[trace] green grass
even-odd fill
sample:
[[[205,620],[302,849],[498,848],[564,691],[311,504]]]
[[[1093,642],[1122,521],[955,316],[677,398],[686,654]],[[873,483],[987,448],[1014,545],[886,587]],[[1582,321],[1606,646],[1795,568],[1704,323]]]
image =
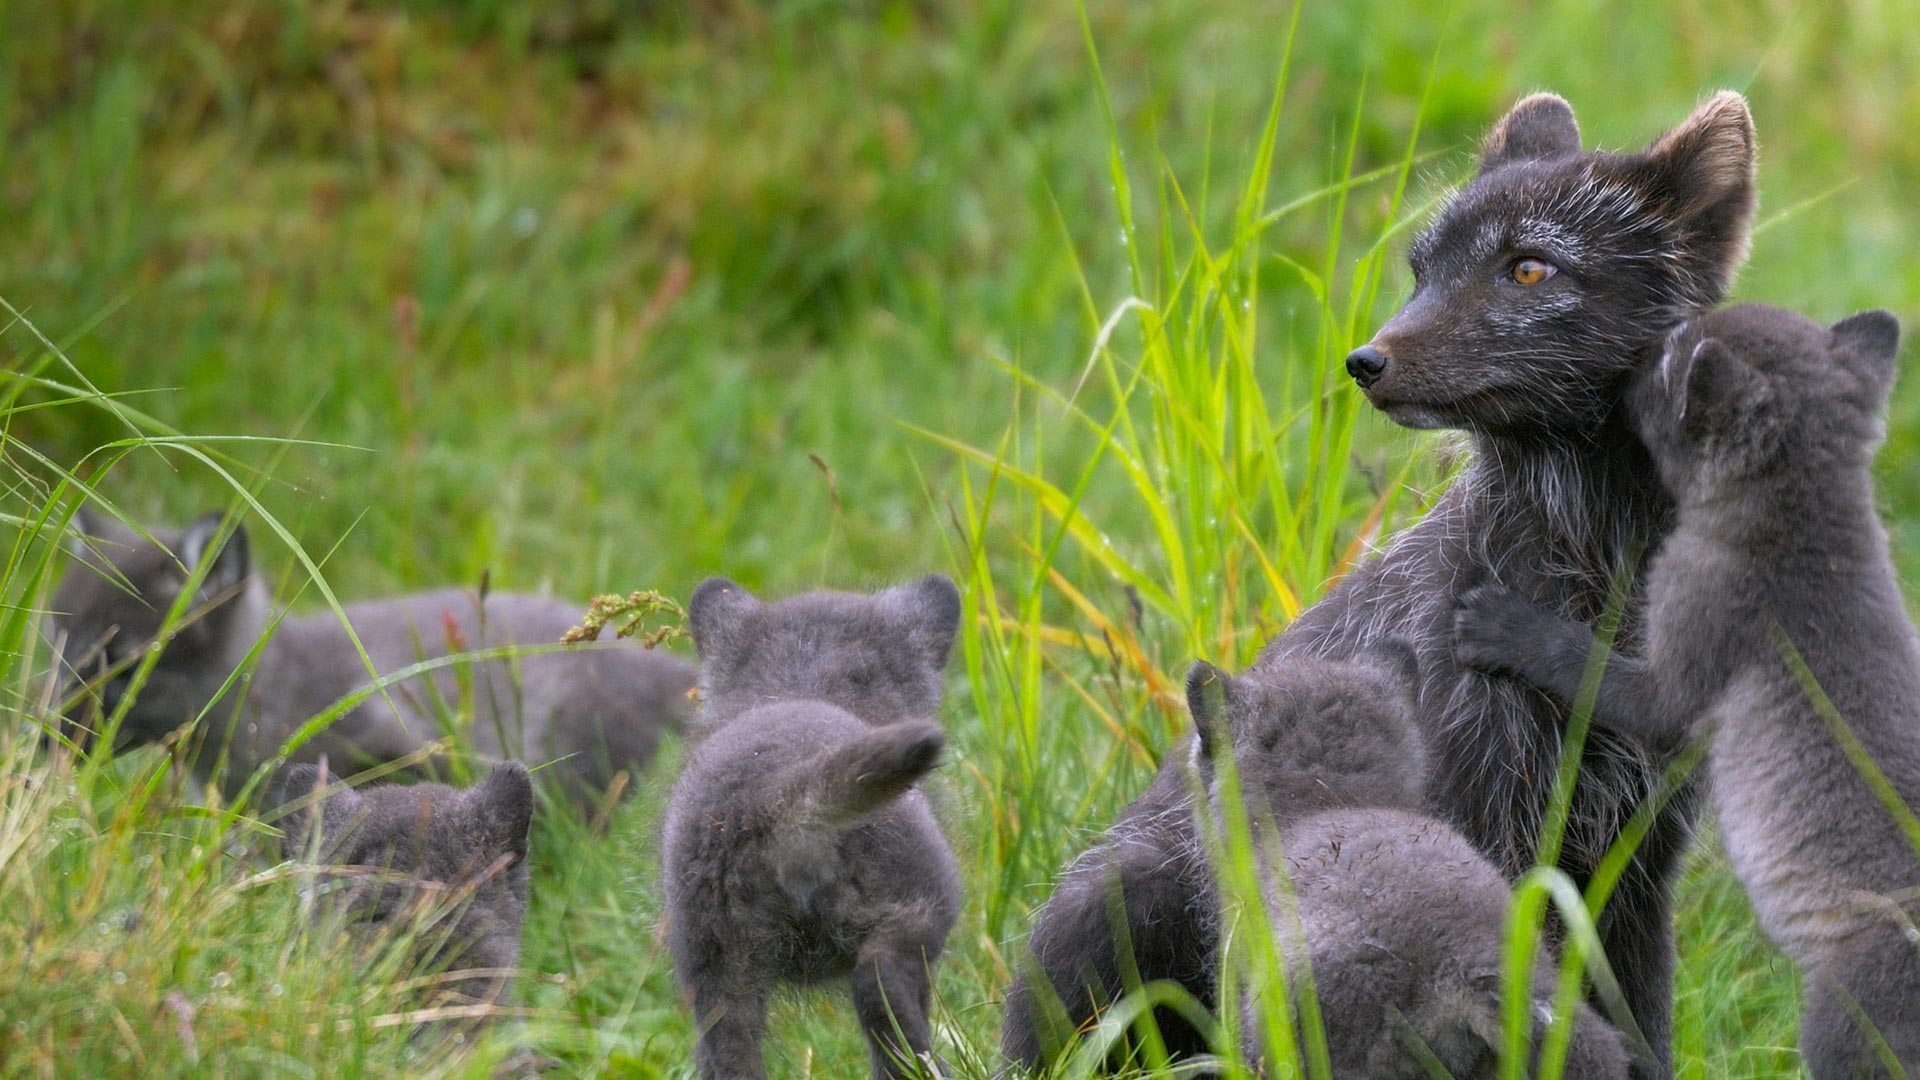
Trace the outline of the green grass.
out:
[[[1473,140],[1520,92],[1550,86],[1574,102],[1590,142],[1637,146],[1720,85],[1748,93],[1761,134],[1763,223],[1738,292],[1831,319],[1868,305],[1916,316],[1920,231],[1907,205],[1919,173],[1916,5],[1768,12],[1728,0],[1530,7],[1465,0],[1444,17],[1383,2],[1305,5],[1289,53],[1287,13],[1259,5],[1075,5],[851,3],[584,5],[577,14],[526,16],[513,6],[100,3],[0,11],[0,292],[71,364],[17,320],[4,329],[7,555],[1,623],[10,717],[36,702],[28,627],[60,560],[20,525],[74,501],[73,475],[138,520],[177,521],[253,492],[255,547],[287,592],[324,602],[292,555],[297,543],[339,598],[477,579],[576,596],[653,587],[680,598],[712,571],[769,593],[878,584],[941,568],[967,583],[969,612],[946,718],[957,748],[935,788],[969,881],[969,904],[940,972],[942,1042],[961,1076],[985,1076],[1018,938],[1056,870],[1137,791],[1185,720],[1178,681],[1195,656],[1237,669],[1367,543],[1419,513],[1451,469],[1449,442],[1394,430],[1335,371],[1405,290],[1404,229],[1470,167]],[[286,883],[266,880],[155,751],[71,775],[38,758],[15,720],[0,752],[0,1072],[248,1075],[321,1059],[373,1076],[414,1069],[404,1037],[368,1024],[398,1010],[333,949],[303,947]],[[674,750],[601,836],[554,815],[539,822],[521,1035],[585,1073],[684,1076],[691,1031],[657,935],[657,828]],[[1739,890],[1704,844],[1682,888],[1676,1040],[1684,1076],[1774,1076],[1792,1063],[1792,972],[1757,937]],[[828,994],[780,1004],[768,1048],[775,1076],[849,1076],[865,1066],[849,1007]],[[1920,441],[1920,391],[1899,391],[1881,486],[1903,567],[1920,570],[1920,490],[1906,464]],[[115,410],[23,381],[27,374],[117,395]]]

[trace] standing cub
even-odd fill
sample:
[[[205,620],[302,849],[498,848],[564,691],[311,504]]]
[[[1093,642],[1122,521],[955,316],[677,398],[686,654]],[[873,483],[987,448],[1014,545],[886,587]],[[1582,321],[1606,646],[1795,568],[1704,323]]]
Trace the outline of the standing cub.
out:
[[[669,948],[701,1029],[695,1058],[704,1080],[764,1078],[761,1043],[768,997],[779,986],[849,978],[876,1077],[902,1076],[901,1059],[931,1060],[930,974],[961,907],[958,869],[917,781],[935,765],[945,742],[937,718],[946,660],[959,625],[960,597],[949,578],[934,576],[872,595],[817,592],[766,605],[729,580],[714,578],[702,583],[689,602],[689,622],[702,663],[699,738],[668,806],[663,857]]]
[[[1334,661],[1298,658],[1234,679],[1201,662],[1190,671],[1187,696],[1199,732],[1194,761],[1216,814],[1246,813],[1262,866],[1267,909],[1293,994],[1303,994],[1310,978],[1334,1076],[1389,1080],[1424,1078],[1434,1061],[1459,1078],[1494,1077],[1500,1069],[1502,979],[1509,885],[1458,831],[1421,812],[1429,762],[1411,698],[1418,676],[1377,660]],[[1620,1035],[1582,1003],[1576,1004],[1564,1076],[1584,1080],[1625,1079],[1629,1062]],[[1544,954],[1536,967],[1530,1012],[1543,1024],[1549,1020],[1556,968]],[[1259,995],[1248,992],[1243,1037],[1249,1060],[1258,1060],[1265,1049]],[[1215,762],[1230,756],[1240,784],[1241,806],[1223,800]]]
[[[1906,612],[1874,502],[1869,465],[1882,436],[1900,328],[1886,312],[1866,312],[1827,328],[1788,312],[1749,304],[1702,316],[1675,333],[1658,362],[1646,365],[1629,392],[1630,417],[1678,504],[1678,523],[1650,567],[1645,655],[1609,657],[1601,679],[1593,721],[1670,750],[1694,735],[1706,739],[1708,774],[1729,856],[1766,932],[1802,969],[1805,997],[1801,1042],[1804,1061],[1818,1080],[1883,1074],[1881,1053],[1888,1052],[1910,1073],[1920,1072],[1920,856],[1844,744],[1856,741],[1906,809],[1920,808],[1920,641]],[[1481,588],[1464,595],[1455,623],[1461,660],[1483,670],[1513,673],[1568,701],[1574,697],[1595,644],[1591,631],[1503,590]],[[1851,734],[1838,731],[1795,671],[1797,657]]]
[[[120,524],[82,512],[74,523],[85,539],[55,597],[50,627],[67,680],[86,688],[69,719],[80,739],[119,710],[143,651],[156,646],[162,651],[117,729],[123,746],[158,742],[205,713],[190,760],[197,775],[233,795],[307,721],[371,681],[366,663],[333,613],[286,617],[272,628],[268,585],[253,568],[246,531],[238,527],[215,553],[221,515],[208,515],[182,531],[158,530],[150,542]],[[635,647],[531,655],[444,668],[400,683],[359,703],[294,753],[301,762],[325,758],[352,771],[405,757],[439,736],[439,706],[470,698],[473,745],[483,754],[533,762],[560,761],[552,770],[583,801],[605,790],[619,770],[636,771],[650,759],[664,732],[681,725],[695,670],[683,659]],[[579,608],[555,598],[522,594],[477,595],[452,589],[347,605],[345,613],[375,669],[384,676],[420,661],[493,646],[556,643],[578,618]],[[175,626],[162,625],[190,574],[210,557],[200,588]],[[243,669],[247,674],[221,696],[222,688]]]

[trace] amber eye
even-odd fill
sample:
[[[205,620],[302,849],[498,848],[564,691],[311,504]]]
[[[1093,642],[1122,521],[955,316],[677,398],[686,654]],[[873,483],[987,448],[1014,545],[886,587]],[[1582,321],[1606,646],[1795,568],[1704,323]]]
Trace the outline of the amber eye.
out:
[[[1541,259],[1533,258],[1521,258],[1514,262],[1508,272],[1508,277],[1517,284],[1524,286],[1538,285],[1557,273],[1557,268]]]

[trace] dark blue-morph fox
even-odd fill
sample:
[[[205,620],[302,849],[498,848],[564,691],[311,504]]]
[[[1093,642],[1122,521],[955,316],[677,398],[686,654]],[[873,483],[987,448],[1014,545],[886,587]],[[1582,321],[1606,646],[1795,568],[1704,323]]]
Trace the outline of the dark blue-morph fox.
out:
[[[1476,457],[1426,517],[1340,582],[1268,647],[1254,670],[1303,656],[1348,657],[1401,637],[1419,652],[1421,723],[1434,756],[1429,807],[1510,877],[1532,864],[1567,721],[1560,703],[1521,680],[1467,670],[1451,655],[1453,601],[1465,582],[1492,578],[1578,622],[1600,618],[1617,583],[1670,526],[1672,503],[1621,413],[1623,390],[1645,350],[1680,322],[1720,301],[1745,254],[1755,200],[1753,122],[1740,95],[1721,92],[1640,153],[1584,152],[1571,108],[1544,93],[1521,100],[1487,138],[1477,174],[1411,248],[1414,295],[1368,344],[1349,356],[1348,369],[1374,406],[1405,426],[1459,428],[1472,434]],[[1030,954],[1078,1024],[1126,989],[1112,972],[1179,981],[1204,1002],[1214,999],[1216,932],[1206,871],[1196,859],[1188,792],[1169,766],[1115,824],[1113,836],[1081,861],[1108,867],[1125,902],[1123,935],[1107,917],[1107,893],[1060,890],[1035,919]],[[1599,921],[1603,942],[1639,1026],[1655,1052],[1634,1069],[1640,1078],[1669,1075],[1672,951],[1669,887],[1690,833],[1692,795],[1683,790],[1653,824]],[[1559,864],[1583,885],[1659,783],[1662,763],[1635,741],[1598,731],[1587,740]],[[1011,991],[1003,1046],[1016,1062],[1049,1060],[1072,1030],[1043,1022],[1024,977]],[[1180,1051],[1202,1049],[1196,1033],[1174,1024],[1168,1042]],[[1625,610],[1625,640],[1640,636],[1639,596]],[[1132,942],[1134,965],[1114,958],[1116,938]]]

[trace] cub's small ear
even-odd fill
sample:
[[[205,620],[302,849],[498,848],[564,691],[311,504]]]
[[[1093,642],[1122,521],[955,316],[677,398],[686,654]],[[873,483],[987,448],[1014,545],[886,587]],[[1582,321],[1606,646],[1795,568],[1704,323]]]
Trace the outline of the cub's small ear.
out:
[[[945,575],[931,574],[909,585],[889,589],[882,600],[896,616],[905,622],[909,639],[933,668],[944,669],[958,630],[962,609],[962,598],[954,582]]]
[[[1735,271],[1745,259],[1756,201],[1757,145],[1753,120],[1746,99],[1734,91],[1720,91],[1698,106],[1680,125],[1655,140],[1643,153],[1627,158],[1626,175],[1652,211],[1681,226],[1681,246],[1708,288],[1693,299],[1704,307],[1718,301],[1730,284]]]
[[[69,557],[79,560],[87,559],[89,552],[88,540],[96,535],[85,506],[76,509],[71,518],[64,539],[64,546]]]
[[[237,522],[203,578],[202,593],[216,595],[238,591],[252,572],[249,540],[245,528]],[[202,563],[209,548],[216,540],[225,517],[223,512],[216,511],[205,515],[186,528],[182,536],[177,556],[186,570],[191,573]]]
[[[1880,404],[1892,389],[1900,340],[1900,325],[1896,316],[1886,310],[1870,310],[1853,315],[1834,324],[1830,329],[1832,344],[1842,360],[1865,381],[1875,396],[1875,405]]]
[[[1230,677],[1207,661],[1196,661],[1189,671],[1186,683],[1187,700],[1198,738],[1197,751],[1200,758],[1209,761],[1222,751],[1230,752],[1230,733],[1228,729],[1228,699],[1231,682]]]
[[[1678,410],[1689,432],[1713,435],[1725,445],[1735,441],[1757,449],[1767,441],[1776,426],[1767,415],[1766,407],[1773,397],[1773,388],[1765,376],[1718,339],[1708,338],[1699,342],[1685,357],[1685,366],[1674,373],[1677,385],[1684,387]]]
[[[310,845],[313,820],[325,820],[326,805],[331,800],[321,794],[332,781],[324,760],[320,764],[302,763],[290,766],[283,771],[273,790],[272,806],[276,808],[288,808],[276,820],[282,835],[282,853],[285,858],[298,858],[306,854]]]
[[[1417,700],[1421,685],[1421,666],[1417,650],[1410,642],[1402,638],[1388,638],[1377,643],[1372,650],[1382,663],[1385,673],[1412,699]]]
[[[100,529],[97,512],[87,504],[83,503],[76,507],[69,521],[68,529],[71,541],[83,544],[83,538],[100,536]]]
[[[523,860],[528,854],[530,831],[534,809],[534,793],[528,770],[519,762],[507,762],[496,766],[473,790],[487,851],[489,855],[509,854]]]
[[[1499,167],[1521,161],[1554,159],[1579,153],[1582,149],[1580,133],[1572,108],[1563,98],[1551,93],[1535,93],[1517,102],[1493,128],[1483,142],[1480,169],[1483,174]]]
[[[698,654],[704,659],[718,655],[731,647],[739,629],[746,619],[761,608],[761,602],[745,589],[727,578],[716,576],[704,580],[695,590],[688,602],[688,623]]]

